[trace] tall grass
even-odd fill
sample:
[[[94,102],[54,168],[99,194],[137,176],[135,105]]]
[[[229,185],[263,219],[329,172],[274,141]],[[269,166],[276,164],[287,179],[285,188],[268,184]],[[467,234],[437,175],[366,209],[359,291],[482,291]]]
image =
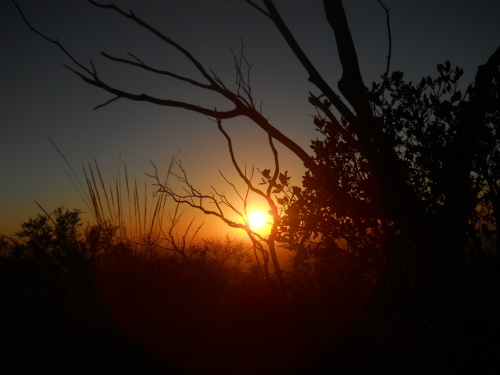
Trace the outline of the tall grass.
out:
[[[166,194],[162,193],[155,194],[148,202],[148,188],[145,181],[141,200],[137,180],[134,179],[132,186],[129,181],[126,163],[122,166],[125,176],[125,188],[119,173],[112,184],[106,184],[103,178],[98,163],[94,160],[94,166],[90,165],[83,169],[88,195],[87,203],[95,220],[100,227],[105,228],[111,225],[117,229],[117,237],[122,240],[126,240],[147,246],[159,245],[161,229],[166,206]]]
[[[64,155],[54,142],[50,140],[53,145],[68,167],[70,171],[67,175],[83,200],[94,222],[88,225],[112,238],[116,241],[130,245],[136,249],[151,251],[160,249],[179,250],[168,246],[176,238],[172,235],[172,228],[178,224],[180,214],[177,206],[173,216],[168,213],[167,204],[167,196],[166,192],[150,191],[146,179],[142,188],[136,179],[130,180],[126,163],[119,159],[118,174],[110,182],[104,178],[97,160],[82,167],[83,180],[78,174]],[[167,168],[164,186],[168,186],[168,179],[176,156],[173,156]]]

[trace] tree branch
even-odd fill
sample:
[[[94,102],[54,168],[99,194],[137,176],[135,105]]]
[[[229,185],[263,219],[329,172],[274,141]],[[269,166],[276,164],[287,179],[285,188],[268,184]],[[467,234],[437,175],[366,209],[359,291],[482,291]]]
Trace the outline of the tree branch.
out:
[[[189,83],[195,86],[205,89],[213,90],[212,85],[208,85],[186,77],[173,73],[169,71],[157,69],[150,66],[144,63],[132,54],[128,53],[129,55],[133,57],[136,61],[115,57],[104,52],[101,52],[101,55],[110,60],[116,62],[118,62],[138,67],[145,70],[155,73],[168,76],[175,79],[180,81]]]
[[[338,83],[339,89],[357,113],[365,117],[370,117],[371,109],[365,94],[366,90],[366,86],[364,85],[354,44],[343,5],[341,0],[323,0],[324,6],[327,19],[334,32],[340,61],[343,69],[342,77]]]
[[[271,15],[262,8],[255,4],[253,1],[249,0],[245,0],[245,1],[256,9],[263,14],[268,17],[271,18]]]
[[[378,0],[379,3],[384,10],[386,14],[386,21],[388,37],[388,53],[387,57],[386,70],[384,75],[387,79],[390,70],[390,66],[392,53],[392,37],[390,21],[389,12],[389,8],[388,8],[383,4],[382,0]]]
[[[294,37],[271,0],[263,0],[269,12],[269,17],[281,33],[297,58],[309,74],[309,81],[315,85],[330,101],[344,117],[350,121],[354,121],[354,115],[351,111],[340,98],[326,82],[304,52]]]
[[[66,49],[59,41],[58,39],[54,39],[50,38],[32,26],[15,0],[11,0],[17,9],[28,28],[34,32],[45,40],[53,44],[63,52],[72,62],[90,75],[95,74],[87,68],[82,64],[70,53]]]
[[[101,4],[96,1],[92,0],[87,0],[92,4],[97,7],[106,9],[110,9],[116,12],[124,17],[129,19],[136,23],[140,26],[149,31],[163,41],[177,50],[187,58],[197,69],[210,84],[214,86],[218,86],[214,80],[211,76],[193,55],[183,47],[174,41],[170,38],[166,36],[156,29],[134,14],[131,10],[128,12],[125,11],[113,4]]]
[[[175,100],[163,99],[146,94],[135,94],[107,84],[99,77],[92,61],[90,62],[92,69],[87,68],[81,63],[57,40],[51,39],[33,27],[28,21],[15,1],[12,0],[28,27],[44,39],[55,45],[75,64],[78,69],[65,65],[70,70],[85,82],[113,94],[113,98],[93,108],[99,109],[121,98],[137,101],[147,102],[163,106],[180,108],[214,118],[225,119],[234,118],[240,116],[245,116],[252,120],[264,131],[293,152],[307,166],[312,166],[311,158],[306,151],[272,125],[255,107],[250,88],[249,77],[245,78],[241,72],[241,64],[239,68],[239,81],[237,81],[238,90],[242,90],[248,100],[238,93],[234,93],[227,89],[219,78],[212,71],[213,77],[191,53],[137,16],[131,11],[127,12],[112,4],[102,4],[92,0],[88,1],[95,6],[112,10],[124,17],[131,20],[152,33],[185,56],[196,68],[208,82],[207,84],[163,70],[156,69],[147,65],[135,56],[129,53],[134,60],[115,57],[103,52],[103,57],[113,61],[130,65],[159,74],[166,75],[183,82],[189,83],[200,88],[218,93],[234,105],[234,109],[223,111],[211,109],[190,103]],[[245,60],[241,55],[235,62],[239,65]]]

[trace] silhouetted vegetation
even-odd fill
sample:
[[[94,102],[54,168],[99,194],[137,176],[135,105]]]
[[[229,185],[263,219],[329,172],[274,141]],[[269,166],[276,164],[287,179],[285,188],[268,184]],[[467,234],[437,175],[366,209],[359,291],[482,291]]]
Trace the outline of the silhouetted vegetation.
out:
[[[283,301],[279,284],[275,278],[266,279],[256,265],[245,244],[229,238],[205,240],[188,248],[186,257],[157,248],[157,252],[147,251],[115,236],[97,254],[90,251],[94,243],[85,241],[83,232],[78,231],[79,211],[60,208],[54,211],[54,223],[72,222],[57,234],[49,214],[40,215],[25,222],[16,238],[2,237],[1,282],[3,347],[9,361],[2,369],[25,372],[41,369],[52,373],[151,372],[174,371],[178,373],[274,373],[294,371],[309,366],[334,347],[361,317],[372,293],[371,283],[364,281],[347,285],[325,266],[319,266],[303,277],[289,274],[291,306]],[[53,233],[52,237],[43,246],[39,236],[44,233]]]
[[[459,81],[463,71],[447,62],[437,65],[438,77],[424,77],[419,83],[405,82],[403,72],[390,72],[390,54],[381,81],[365,87],[342,1],[324,1],[325,15],[334,33],[343,73],[336,90],[324,80],[294,38],[271,0],[246,1],[274,24],[306,71],[316,93],[310,93],[309,100],[315,110],[314,125],[321,136],[311,143],[312,155],[278,130],[256,106],[249,82],[249,65],[243,55],[234,55],[236,78],[234,90],[194,58],[192,54],[132,12],[91,1],[97,7],[109,9],[149,31],[186,58],[201,75],[203,82],[154,68],[133,55],[122,58],[103,53],[104,59],[171,77],[223,98],[233,109],[223,111],[189,103],[136,94],[109,85],[98,75],[94,64],[80,63],[56,40],[34,31],[63,51],[73,62],[72,71],[87,83],[115,95],[103,107],[121,98],[187,109],[213,118],[226,139],[232,164],[247,187],[246,195],[235,190],[243,209],[237,209],[222,192],[205,193],[191,185],[179,162],[181,173],[167,172],[183,184],[182,194],[154,175],[158,196],[154,212],[141,216],[136,190],[126,188],[129,202],[132,195],[140,231],[133,242],[125,229],[121,199],[107,199],[108,219],[97,190],[107,191],[100,173],[86,175],[92,213],[98,224],[85,230],[85,240],[78,231],[78,211],[57,210],[27,221],[17,235],[25,240],[2,238],[3,293],[8,304],[3,321],[23,332],[20,336],[11,328],[11,337],[49,337],[56,331],[63,348],[70,328],[79,331],[75,341],[96,356],[91,344],[101,339],[91,336],[80,324],[96,325],[106,338],[114,341],[119,333],[158,359],[146,358],[138,365],[173,364],[190,371],[217,373],[315,373],[323,370],[427,372],[485,368],[499,370],[494,358],[499,348],[500,276],[498,229],[500,176],[500,138],[498,130],[500,116],[500,48],[479,67],[473,83],[465,87]],[[166,199],[189,205],[247,232],[254,250],[253,258],[246,253],[245,246],[227,238],[188,244],[185,240],[192,223],[180,241],[174,234],[178,210],[166,224],[162,220]],[[252,181],[254,170],[241,169],[235,157],[231,139],[222,126],[223,121],[240,116],[249,118],[267,134],[274,159],[274,168],[260,170],[261,188]],[[251,230],[245,215],[248,193],[257,194],[267,202],[274,221],[268,237]],[[300,186],[292,186],[287,172],[281,171],[275,141],[292,151],[308,168]],[[89,366],[115,366],[111,354],[84,360],[71,350],[55,357],[37,353],[41,365],[60,366],[82,360]],[[291,250],[292,267],[284,267],[275,256],[278,243]],[[130,349],[129,344],[109,349],[114,356]],[[238,213],[242,222],[230,221],[224,209]],[[207,210],[206,202],[213,203],[218,209]],[[23,349],[29,344],[16,342]]]
[[[2,256],[0,260],[3,346],[7,361],[3,368],[12,371],[28,372],[43,368],[52,373],[138,372],[161,373],[167,371],[175,373],[319,373],[326,368],[339,371],[398,370],[421,372],[429,368],[474,367],[477,360],[492,367],[497,344],[500,280],[496,264],[475,262],[465,269],[459,316],[463,325],[449,341],[452,364],[436,357],[420,314],[426,305],[412,290],[411,269],[399,276],[389,264],[345,252],[318,256],[314,262],[286,269],[289,303],[281,298],[282,292],[277,278],[266,279],[245,244],[229,238],[204,240],[185,249],[186,256],[157,247],[154,252],[112,235],[96,253],[90,249],[96,244],[84,235],[90,231],[78,231],[79,211],[60,208],[52,212],[59,221],[73,224],[41,246],[40,234],[55,232],[43,214],[25,222],[17,238],[2,237]]]

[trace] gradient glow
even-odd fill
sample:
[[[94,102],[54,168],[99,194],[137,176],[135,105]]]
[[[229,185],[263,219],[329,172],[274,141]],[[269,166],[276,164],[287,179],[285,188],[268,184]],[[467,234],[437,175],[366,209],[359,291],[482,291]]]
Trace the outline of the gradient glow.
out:
[[[205,192],[213,186],[230,190],[220,178],[219,169],[235,184],[239,180],[229,159],[226,142],[209,118],[184,111],[122,100],[96,111],[92,108],[109,100],[111,96],[83,82],[62,65],[73,65],[63,54],[27,28],[10,0],[0,0],[0,41],[3,57],[0,61],[0,212],[0,233],[9,234],[18,229],[20,224],[40,211],[34,200],[50,211],[63,205],[88,211],[66,173],[68,168],[47,139],[52,138],[79,173],[82,166],[96,159],[106,180],[113,181],[118,174],[119,161],[126,162],[130,179],[137,178],[139,187],[153,184],[144,174],[152,172],[150,159],[163,171],[180,148],[180,157],[194,185]],[[241,39],[246,43],[245,55],[252,66],[252,90],[256,103],[262,102],[263,113],[279,129],[308,151],[310,140],[318,137],[310,118],[315,111],[308,102],[308,91],[316,92],[303,69],[270,21],[243,0],[191,1],[158,1],[116,0],[117,4],[136,13],[189,50],[205,67],[213,69],[229,87],[234,83],[233,59],[228,44],[238,52]],[[100,57],[100,50],[122,57],[130,52],[159,69],[167,69],[177,74],[198,77],[185,61],[158,40],[108,11],[97,9],[84,1],[50,0],[39,1],[18,0],[26,15],[36,27],[62,43],[84,63],[92,59],[100,76],[136,93],[148,92],[166,99],[186,99],[210,107],[225,108],[221,102],[187,85],[145,74],[136,76],[126,67],[107,64]],[[392,36],[392,70],[404,70],[406,79],[415,81],[436,73],[436,64],[448,60],[464,69],[464,84],[472,81],[479,65],[484,63],[498,46],[500,1],[485,0],[454,2],[427,0],[383,0],[390,9]],[[335,89],[342,73],[335,48],[334,35],[325,18],[321,1],[301,0],[275,0],[275,4],[300,44],[328,83]],[[344,1],[366,85],[378,79],[385,69],[388,46],[384,11],[375,0]],[[224,127],[233,138],[239,164],[261,169],[273,167],[273,157],[263,132],[246,118],[225,122]],[[304,168],[291,153],[278,145],[281,171],[288,170],[295,184],[300,184]],[[230,231],[220,220],[200,215],[197,220],[206,222],[203,228],[209,238],[213,233]]]

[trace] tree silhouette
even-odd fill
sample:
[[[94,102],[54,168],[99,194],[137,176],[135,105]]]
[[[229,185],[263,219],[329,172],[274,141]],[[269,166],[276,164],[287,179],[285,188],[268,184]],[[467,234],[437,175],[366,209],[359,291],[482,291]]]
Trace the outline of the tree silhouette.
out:
[[[245,69],[246,59],[235,54],[236,86],[232,89],[194,57],[188,50],[132,12],[124,10],[115,5],[89,0],[94,6],[113,11],[148,31],[181,54],[204,77],[201,81],[152,66],[130,53],[127,58],[101,53],[108,60],[172,78],[218,96],[233,106],[228,110],[213,109],[187,102],[130,92],[108,83],[99,74],[93,63],[86,65],[78,60],[56,39],[49,38],[35,29],[25,20],[29,27],[64,52],[73,64],[67,67],[87,83],[110,93],[114,97],[96,108],[103,107],[119,99],[148,102],[163,106],[181,108],[211,117],[218,122],[241,116],[249,119],[267,133],[271,140],[279,142],[297,156],[307,169],[301,188],[289,186],[285,174],[281,186],[291,194],[275,198],[284,210],[277,237],[297,254],[298,262],[311,256],[345,253],[385,262],[411,261],[417,269],[419,289],[424,296],[426,327],[433,327],[430,335],[437,338],[436,347],[456,329],[458,323],[450,318],[458,308],[459,291],[463,288],[463,269],[472,256],[487,254],[487,244],[496,257],[499,253],[498,228],[500,176],[499,98],[500,94],[500,47],[478,69],[473,83],[462,94],[458,84],[463,71],[446,62],[437,66],[439,75],[435,78],[427,77],[416,84],[404,81],[402,72],[390,72],[390,51],[382,81],[368,88],[363,81],[355,47],[341,0],[323,0],[325,16],[334,33],[338,55],[342,68],[342,77],[335,88],[326,81],[310,60],[290,31],[271,0],[245,1],[273,23],[307,73],[316,93],[310,93],[309,102],[318,110],[313,122],[323,137],[312,142],[312,156],[270,122],[256,105]],[[390,40],[389,10],[379,1],[386,12]]]
[[[56,257],[81,256],[85,254],[86,250],[83,239],[79,230],[81,223],[80,215],[81,211],[76,209],[70,210],[64,207],[60,207],[48,214],[45,210],[43,215],[39,214],[35,218],[31,218],[21,225],[21,230],[16,233],[16,236],[25,241],[24,247],[40,254],[49,254]]]
[[[258,185],[266,185],[265,189],[260,188],[252,181],[255,171],[253,167],[250,171],[241,167],[236,158],[232,140],[223,127],[221,119],[217,119],[218,129],[226,139],[231,161],[240,178],[245,183],[246,189],[244,193],[240,193],[234,184],[228,180],[220,170],[219,171],[223,178],[237,195],[241,208],[231,201],[224,192],[216,190],[213,186],[211,193],[204,193],[192,185],[180,161],[176,164],[180,172],[168,172],[182,184],[182,191],[180,192],[174,189],[167,184],[160,181],[156,166],[154,175],[148,175],[155,179],[159,193],[164,193],[178,204],[184,204],[200,210],[203,214],[217,217],[230,227],[243,230],[247,235],[253,245],[256,262],[260,266],[258,252],[262,259],[262,271],[266,280],[270,282],[269,261],[270,257],[277,278],[286,300],[286,284],[282,268],[279,262],[276,250],[276,242],[279,238],[280,214],[273,195],[282,193],[288,178],[280,171],[279,156],[271,136],[267,137],[273,154],[274,164],[274,170],[272,174],[270,169],[261,170],[262,180]],[[272,223],[268,234],[261,234],[251,228],[247,209],[250,192],[264,199],[268,206]],[[230,218],[227,211],[237,217]],[[241,86],[246,85],[245,81],[241,80]],[[281,197],[276,199],[279,205]]]

